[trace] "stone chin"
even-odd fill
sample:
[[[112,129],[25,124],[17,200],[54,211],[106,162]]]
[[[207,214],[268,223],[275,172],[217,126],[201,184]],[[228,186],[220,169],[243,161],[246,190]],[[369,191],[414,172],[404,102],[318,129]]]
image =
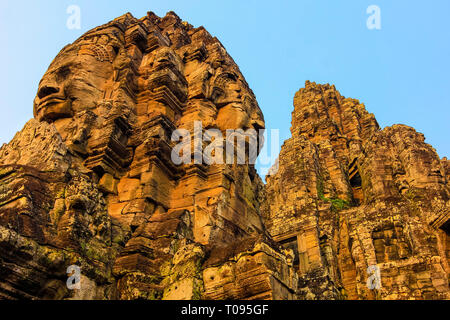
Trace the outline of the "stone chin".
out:
[[[40,104],[42,105],[35,105],[35,116],[37,120],[42,121],[54,121],[58,119],[64,118],[68,118],[73,117],[72,104],[70,100],[61,100],[57,101],[52,101],[45,103]]]

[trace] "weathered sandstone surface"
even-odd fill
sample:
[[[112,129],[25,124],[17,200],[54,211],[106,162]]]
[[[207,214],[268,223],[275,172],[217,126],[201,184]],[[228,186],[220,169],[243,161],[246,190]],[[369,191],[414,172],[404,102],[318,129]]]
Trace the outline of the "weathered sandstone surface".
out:
[[[40,83],[34,103],[34,117],[11,142],[0,149],[0,295],[4,299],[160,299],[239,298],[289,298],[295,291],[295,273],[291,259],[265,233],[259,208],[263,184],[252,164],[207,165],[203,162],[175,165],[170,156],[175,144],[170,137],[176,129],[183,129],[194,135],[194,121],[201,121],[203,130],[215,128],[225,133],[227,129],[264,129],[264,118],[253,94],[237,66],[219,41],[202,28],[194,28],[172,12],[161,18],[150,12],[145,18],[137,19],[127,14],[90,31],[62,50],[51,64]],[[66,285],[68,266],[81,266],[81,289],[69,290]]]
[[[237,66],[219,41],[201,27],[195,28],[171,12],[161,18],[150,12],[139,20],[127,14],[88,32],[60,52],[41,80],[34,103],[34,116],[12,140],[0,148],[0,299],[426,299],[449,299],[450,215],[449,187],[450,161],[440,158],[414,129],[401,125],[381,130],[375,119],[357,100],[344,98],[331,86],[308,83],[295,96],[291,138],[284,143],[276,169],[264,185],[251,162],[209,165],[207,156],[200,162],[175,164],[171,156],[176,145],[171,136],[178,128],[189,132],[193,158],[203,151],[196,149],[195,121],[202,121],[202,130],[215,129],[224,135],[227,129],[264,129],[264,118],[254,95]],[[68,289],[68,266],[81,267],[80,289]],[[371,289],[366,286],[370,265],[380,269],[381,288]]]
[[[449,299],[450,213],[448,174],[448,160],[440,160],[434,149],[424,142],[424,136],[412,128],[402,125],[396,125],[381,130],[372,114],[368,113],[359,101],[342,97],[334,87],[307,82],[305,87],[295,94],[291,132],[293,136],[284,143],[278,162],[278,173],[267,178],[266,199],[263,203],[263,213],[265,224],[274,240],[295,252],[295,264],[299,274],[298,297],[308,299]],[[367,280],[371,274],[369,267],[375,267],[380,271],[381,288],[368,289]]]

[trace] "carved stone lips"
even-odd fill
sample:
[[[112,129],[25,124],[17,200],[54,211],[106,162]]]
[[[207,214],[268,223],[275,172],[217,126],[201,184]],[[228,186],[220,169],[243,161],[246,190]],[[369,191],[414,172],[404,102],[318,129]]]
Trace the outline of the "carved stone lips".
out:
[[[60,103],[65,101],[66,99],[63,97],[53,96],[49,96],[44,98],[39,102],[37,109],[38,112],[43,108],[50,105]]]

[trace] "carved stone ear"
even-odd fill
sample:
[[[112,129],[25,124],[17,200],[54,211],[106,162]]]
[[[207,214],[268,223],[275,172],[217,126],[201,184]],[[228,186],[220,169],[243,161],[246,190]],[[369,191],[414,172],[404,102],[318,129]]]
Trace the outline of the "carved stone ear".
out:
[[[115,58],[116,59],[120,52],[122,46],[116,41],[112,41],[108,46],[108,50],[111,54],[111,62],[114,62]]]

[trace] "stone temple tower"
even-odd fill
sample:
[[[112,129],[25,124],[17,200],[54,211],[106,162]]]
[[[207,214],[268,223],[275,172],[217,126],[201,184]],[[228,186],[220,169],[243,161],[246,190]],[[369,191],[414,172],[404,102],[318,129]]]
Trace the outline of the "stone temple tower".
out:
[[[62,49],[50,65],[39,84],[33,108],[34,116],[12,140],[0,148],[0,299],[428,299],[450,299],[450,160],[441,159],[420,133],[405,125],[397,125],[381,130],[374,116],[358,100],[342,97],[334,86],[308,82],[295,96],[290,139],[285,141],[276,165],[264,184],[252,164],[250,150],[259,150],[264,141],[247,133],[265,129],[264,118],[253,93],[239,69],[220,42],[202,27],[195,28],[172,12],[161,18],[151,12],[139,20],[128,13],[88,32]],[[213,161],[224,157],[232,161]],[[231,140],[226,133],[235,132]],[[239,154],[239,145],[246,150]]]
[[[0,274],[0,298],[149,299],[244,298],[254,297],[292,298],[295,290],[292,282],[296,275],[289,267],[289,259],[275,243],[271,243],[264,227],[259,207],[263,183],[250,162],[224,164],[189,161],[176,165],[171,157],[174,148],[173,133],[181,129],[191,134],[194,143],[196,123],[200,122],[200,138],[207,129],[214,129],[224,134],[229,129],[264,129],[264,118],[252,92],[239,69],[220,42],[201,27],[196,29],[171,12],[161,19],[151,12],[141,20],[127,14],[88,32],[58,54],[41,80],[34,103],[34,117],[0,152],[0,199],[0,252],[2,267]],[[81,288],[71,291],[66,289],[67,266],[81,266]],[[202,148],[192,151],[192,159]],[[279,261],[271,264],[264,259]]]

